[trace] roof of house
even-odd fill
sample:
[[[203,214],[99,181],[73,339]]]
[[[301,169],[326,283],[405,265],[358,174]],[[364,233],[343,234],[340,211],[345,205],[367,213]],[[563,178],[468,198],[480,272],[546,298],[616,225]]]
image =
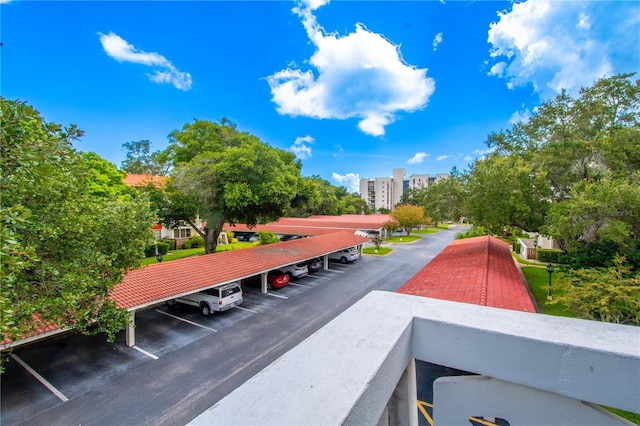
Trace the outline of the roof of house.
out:
[[[145,186],[151,183],[156,187],[163,187],[166,183],[167,178],[163,176],[157,176],[141,174],[127,174],[123,180],[124,183],[129,186]]]
[[[436,257],[397,291],[401,293],[501,308],[530,312],[536,312],[527,288],[515,264],[508,247],[504,242],[489,236],[471,238],[453,241]]]
[[[323,255],[348,247],[364,243],[370,239],[345,231],[327,234],[269,245],[186,258],[164,263],[153,264],[127,273],[122,282],[114,287],[111,296],[119,307],[131,310],[153,303],[171,299],[181,295],[196,292],[214,286],[254,275],[300,261]]]

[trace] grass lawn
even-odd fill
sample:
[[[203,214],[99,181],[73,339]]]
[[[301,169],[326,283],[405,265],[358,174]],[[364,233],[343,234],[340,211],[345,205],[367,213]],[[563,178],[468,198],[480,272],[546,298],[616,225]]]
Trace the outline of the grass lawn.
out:
[[[521,264],[527,265],[546,266],[546,264],[542,264],[539,262],[535,262],[524,259],[514,252],[511,252],[512,257],[513,257]]]
[[[552,315],[570,317],[576,317],[575,312],[563,304],[557,303],[553,303],[547,300],[547,293],[549,277],[545,267],[526,266],[521,268],[532,292],[540,309],[541,313]],[[551,295],[557,294],[559,290],[553,287],[553,280],[557,278],[557,272],[553,272],[552,276]]]
[[[410,235],[409,236],[403,235],[405,236],[394,236],[386,238],[384,238],[385,243],[386,242],[396,243],[403,243],[412,242],[422,238],[423,237]]]
[[[379,248],[377,254],[375,251],[375,247],[367,247],[363,249],[363,253],[365,254],[374,255],[384,255],[393,251],[391,248],[385,247],[381,247]]]
[[[412,233],[415,234],[426,235],[431,234],[435,234],[442,230],[441,228],[433,227],[431,228],[424,229],[418,230],[413,230]]]
[[[201,255],[205,253],[204,246],[199,248],[187,249],[173,250],[168,252],[163,258],[163,262],[169,261],[192,256]],[[255,242],[239,242],[226,245],[218,245],[215,252],[220,252],[247,248],[255,246]],[[142,260],[140,264],[144,265],[158,263],[157,259],[153,255],[152,257],[148,257]]]

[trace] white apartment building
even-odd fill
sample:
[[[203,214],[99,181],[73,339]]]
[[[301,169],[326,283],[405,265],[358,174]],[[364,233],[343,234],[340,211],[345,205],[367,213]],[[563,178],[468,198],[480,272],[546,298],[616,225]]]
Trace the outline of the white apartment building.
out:
[[[448,177],[449,173],[439,173],[434,176],[427,174],[413,174],[406,180],[406,170],[402,168],[392,170],[392,177],[364,178],[360,180],[360,193],[362,198],[367,201],[370,208],[375,211],[381,208],[391,210],[399,203],[402,196],[407,189],[418,189],[437,182]]]

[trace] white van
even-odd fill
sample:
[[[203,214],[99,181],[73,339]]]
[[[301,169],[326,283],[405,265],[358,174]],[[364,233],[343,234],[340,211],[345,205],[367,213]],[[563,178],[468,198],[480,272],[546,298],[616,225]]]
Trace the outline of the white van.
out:
[[[346,249],[329,254],[328,257],[331,260],[339,261],[344,264],[348,262],[352,262],[357,260],[360,255],[355,247],[351,247]]]
[[[238,282],[228,284],[220,285],[197,293],[193,293],[167,302],[168,305],[173,306],[176,302],[193,306],[198,307],[203,316],[207,316],[214,312],[220,312],[225,311],[243,303],[243,297],[242,290]]]

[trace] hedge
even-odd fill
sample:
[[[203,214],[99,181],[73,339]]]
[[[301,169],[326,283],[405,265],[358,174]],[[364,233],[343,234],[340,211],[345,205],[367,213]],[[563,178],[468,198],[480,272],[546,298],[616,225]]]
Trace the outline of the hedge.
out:
[[[541,262],[548,263],[559,263],[560,256],[563,252],[562,250],[554,249],[537,249],[536,255],[536,259]]]
[[[156,246],[159,254],[165,255],[168,253],[169,249],[169,244],[168,244],[163,240],[164,241],[159,241],[155,244],[150,245],[145,248],[145,255],[146,257],[150,257],[155,256],[156,252]]]

